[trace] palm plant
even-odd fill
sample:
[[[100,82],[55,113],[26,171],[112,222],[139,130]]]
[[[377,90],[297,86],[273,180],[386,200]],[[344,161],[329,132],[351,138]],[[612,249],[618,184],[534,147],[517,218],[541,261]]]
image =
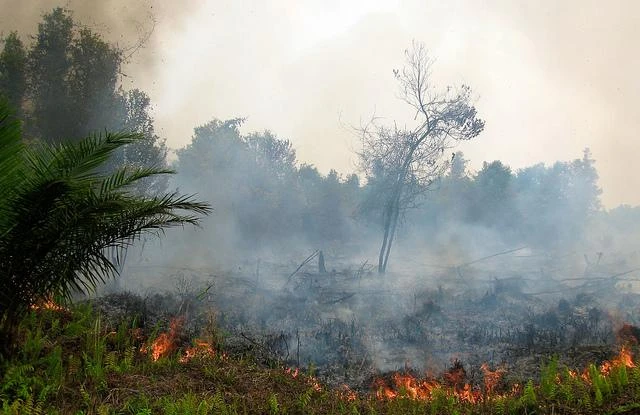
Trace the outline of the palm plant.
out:
[[[122,167],[112,172],[104,172],[104,164],[115,150],[142,137],[135,134],[117,133],[92,136],[75,143],[25,145],[22,140],[19,122],[12,117],[5,103],[0,103],[0,340],[5,351],[12,341],[12,334],[17,322],[32,304],[54,296],[68,298],[74,291],[89,292],[109,278],[117,275],[118,255],[112,256],[108,252],[121,251],[144,233],[161,233],[165,228],[187,224],[197,224],[201,215],[209,214],[209,205],[175,193],[147,196],[134,193],[130,186],[143,179],[173,171],[152,167],[135,168]]]

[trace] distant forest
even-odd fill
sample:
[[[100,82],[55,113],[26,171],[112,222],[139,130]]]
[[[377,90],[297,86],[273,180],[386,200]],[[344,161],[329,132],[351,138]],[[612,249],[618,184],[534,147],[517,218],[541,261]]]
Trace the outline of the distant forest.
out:
[[[214,212],[203,222],[208,234],[225,236],[225,242],[237,249],[258,249],[279,244],[303,243],[316,247],[339,246],[356,249],[359,243],[380,230],[382,219],[380,196],[384,191],[381,177],[374,170],[361,176],[351,174],[344,176],[334,170],[323,176],[314,165],[298,162],[292,142],[269,131],[241,134],[243,119],[215,120],[195,128],[190,144],[177,151],[175,160],[168,162],[165,141],[155,132],[149,96],[137,89],[125,90],[120,83],[125,54],[90,29],[75,22],[71,11],[57,8],[44,16],[35,34],[22,39],[15,31],[3,38],[0,59],[0,92],[14,108],[29,142],[76,140],[93,133],[127,130],[143,134],[146,139],[124,147],[112,161],[112,166],[133,165],[168,166],[179,172],[172,180],[146,180],[134,191],[154,193],[175,187],[211,202]],[[471,171],[463,153],[452,154],[446,171],[401,211],[400,242],[439,249],[454,242],[484,244],[489,237],[506,246],[524,246],[543,249],[571,249],[575,247],[603,250],[620,249],[640,234],[640,207],[623,206],[607,211],[601,206],[596,163],[589,150],[571,160],[513,170],[503,161],[485,162],[479,171]]]

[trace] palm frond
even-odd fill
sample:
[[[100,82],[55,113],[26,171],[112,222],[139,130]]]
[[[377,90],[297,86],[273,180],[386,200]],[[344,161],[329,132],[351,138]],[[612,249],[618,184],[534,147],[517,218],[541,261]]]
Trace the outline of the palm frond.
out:
[[[105,178],[102,182],[100,192],[101,195],[106,195],[118,189],[131,185],[140,180],[157,175],[166,174],[174,174],[174,170],[151,167],[140,167],[134,168],[126,166],[119,169],[110,176]]]
[[[100,172],[101,168],[115,150],[140,138],[137,134],[111,133],[89,137],[75,144],[41,145],[29,148],[23,147],[20,140],[19,126],[9,120],[5,107],[0,106],[0,193],[0,292],[7,295],[0,295],[0,332],[4,322],[15,321],[15,316],[26,311],[32,302],[52,294],[68,296],[75,291],[90,292],[99,284],[117,275],[118,256],[114,259],[106,255],[108,249],[124,249],[145,233],[161,234],[166,228],[188,224],[197,225],[201,216],[210,213],[210,206],[189,196],[172,193],[152,197],[136,195],[129,187],[140,180],[174,171],[153,167],[132,168],[125,166],[112,173]]]
[[[86,138],[77,143],[65,142],[57,144],[44,144],[29,152],[28,157],[31,167],[43,174],[52,174],[79,179],[92,175],[98,167],[106,162],[116,149],[144,138],[140,134],[120,133],[106,133],[104,134],[97,134]]]

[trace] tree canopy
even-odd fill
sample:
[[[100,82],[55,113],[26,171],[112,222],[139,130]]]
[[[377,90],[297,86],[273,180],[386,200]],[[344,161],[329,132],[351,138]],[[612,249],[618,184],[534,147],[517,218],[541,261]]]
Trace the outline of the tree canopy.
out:
[[[164,142],[155,132],[151,115],[151,101],[144,92],[137,89],[126,91],[120,85],[123,61],[123,51],[104,40],[101,35],[75,22],[71,12],[62,8],[56,8],[44,15],[32,44],[25,46],[14,31],[4,39],[4,46],[0,56],[0,95],[4,95],[16,110],[17,115],[23,122],[27,138],[55,143],[73,141],[94,133],[109,131],[131,131],[142,135],[143,139],[119,148],[111,162],[112,167],[125,163],[132,166],[143,166],[149,163],[166,168],[166,147]],[[165,190],[166,181],[156,178],[138,182],[138,190],[152,192]]]
[[[400,87],[400,97],[415,111],[417,123],[414,127],[380,126],[375,119],[368,125],[360,129],[362,147],[358,154],[361,169],[368,177],[372,177],[377,187],[375,192],[382,215],[383,236],[378,261],[378,273],[385,273],[401,212],[411,205],[417,195],[425,190],[447,170],[448,162],[444,152],[456,141],[473,139],[484,129],[484,121],[477,117],[476,110],[472,103],[471,88],[465,85],[457,88],[436,89],[431,80],[432,60],[422,43],[413,42],[411,49],[405,51],[405,67],[394,72]]]

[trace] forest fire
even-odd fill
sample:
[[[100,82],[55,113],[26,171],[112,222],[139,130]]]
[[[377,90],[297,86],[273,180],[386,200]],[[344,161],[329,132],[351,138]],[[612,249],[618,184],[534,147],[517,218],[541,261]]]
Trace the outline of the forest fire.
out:
[[[300,378],[304,379],[304,380],[311,388],[317,392],[322,391],[322,387],[319,381],[315,376],[305,375],[301,375],[299,368],[295,368],[293,369],[288,367],[284,369],[284,373],[290,376],[295,379]],[[352,396],[348,392],[348,386],[347,389],[343,391],[346,394],[343,396]]]
[[[606,376],[610,374],[612,369],[618,367],[622,367],[631,368],[636,367],[633,361],[633,357],[627,345],[623,345],[619,353],[613,360],[609,361],[605,361],[600,367],[600,373]]]
[[[171,319],[169,331],[161,333],[153,342],[150,346],[145,345],[140,348],[141,353],[151,354],[152,361],[157,361],[162,357],[166,357],[178,349],[179,343],[179,339],[184,323],[184,317],[179,317]],[[210,358],[216,356],[216,352],[210,343],[201,339],[195,339],[193,346],[186,348],[183,355],[179,359],[179,363],[185,363],[195,358]],[[227,354],[223,353],[219,356],[223,359],[227,358]]]
[[[177,346],[176,341],[184,323],[184,317],[180,317],[171,319],[169,332],[163,332],[157,337],[150,347],[144,346],[141,348],[141,352],[146,353],[151,353],[152,360],[156,361],[161,357],[169,355],[172,352],[176,350]]]
[[[299,374],[299,368],[291,369],[293,368],[285,368],[284,372],[289,375],[293,378],[297,378]]]
[[[67,310],[66,308],[58,304],[50,298],[42,301],[40,301],[31,305],[31,309],[36,310],[40,309],[58,311],[63,311]]]
[[[195,345],[186,349],[184,355],[178,361],[182,363],[185,363],[194,358],[199,357],[215,357],[215,352],[210,343],[199,339],[194,340]]]
[[[480,402],[486,397],[492,396],[495,388],[504,373],[503,369],[490,370],[486,363],[481,366],[484,376],[484,393],[465,381],[466,374],[462,365],[459,361],[455,360],[452,367],[443,376],[445,383],[434,379],[419,379],[409,374],[394,373],[391,377],[393,384],[390,388],[381,378],[375,381],[377,399],[394,399],[400,396],[418,400],[432,400],[434,391],[443,392],[448,395],[457,397],[460,401],[472,403]]]
[[[499,385],[506,371],[502,367],[492,371],[487,363],[482,364],[480,368],[483,374],[483,388],[475,387],[470,383],[465,381],[466,373],[461,362],[455,360],[451,368],[442,376],[443,381],[432,379],[419,379],[410,374],[392,373],[389,383],[380,377],[374,381],[375,395],[378,400],[389,400],[403,397],[411,399],[429,401],[433,399],[436,392],[454,397],[459,401],[474,404],[500,397],[521,395],[522,389],[520,384],[514,384],[505,392],[499,393]],[[599,367],[595,369],[596,373],[605,377],[610,376],[615,368],[636,368],[631,351],[628,346],[623,345],[617,356],[610,360],[603,362]],[[589,365],[581,374],[573,370],[567,371],[572,378],[580,378],[586,383],[591,384],[593,374],[589,372],[593,365]],[[557,375],[556,382],[561,383],[561,378]]]

